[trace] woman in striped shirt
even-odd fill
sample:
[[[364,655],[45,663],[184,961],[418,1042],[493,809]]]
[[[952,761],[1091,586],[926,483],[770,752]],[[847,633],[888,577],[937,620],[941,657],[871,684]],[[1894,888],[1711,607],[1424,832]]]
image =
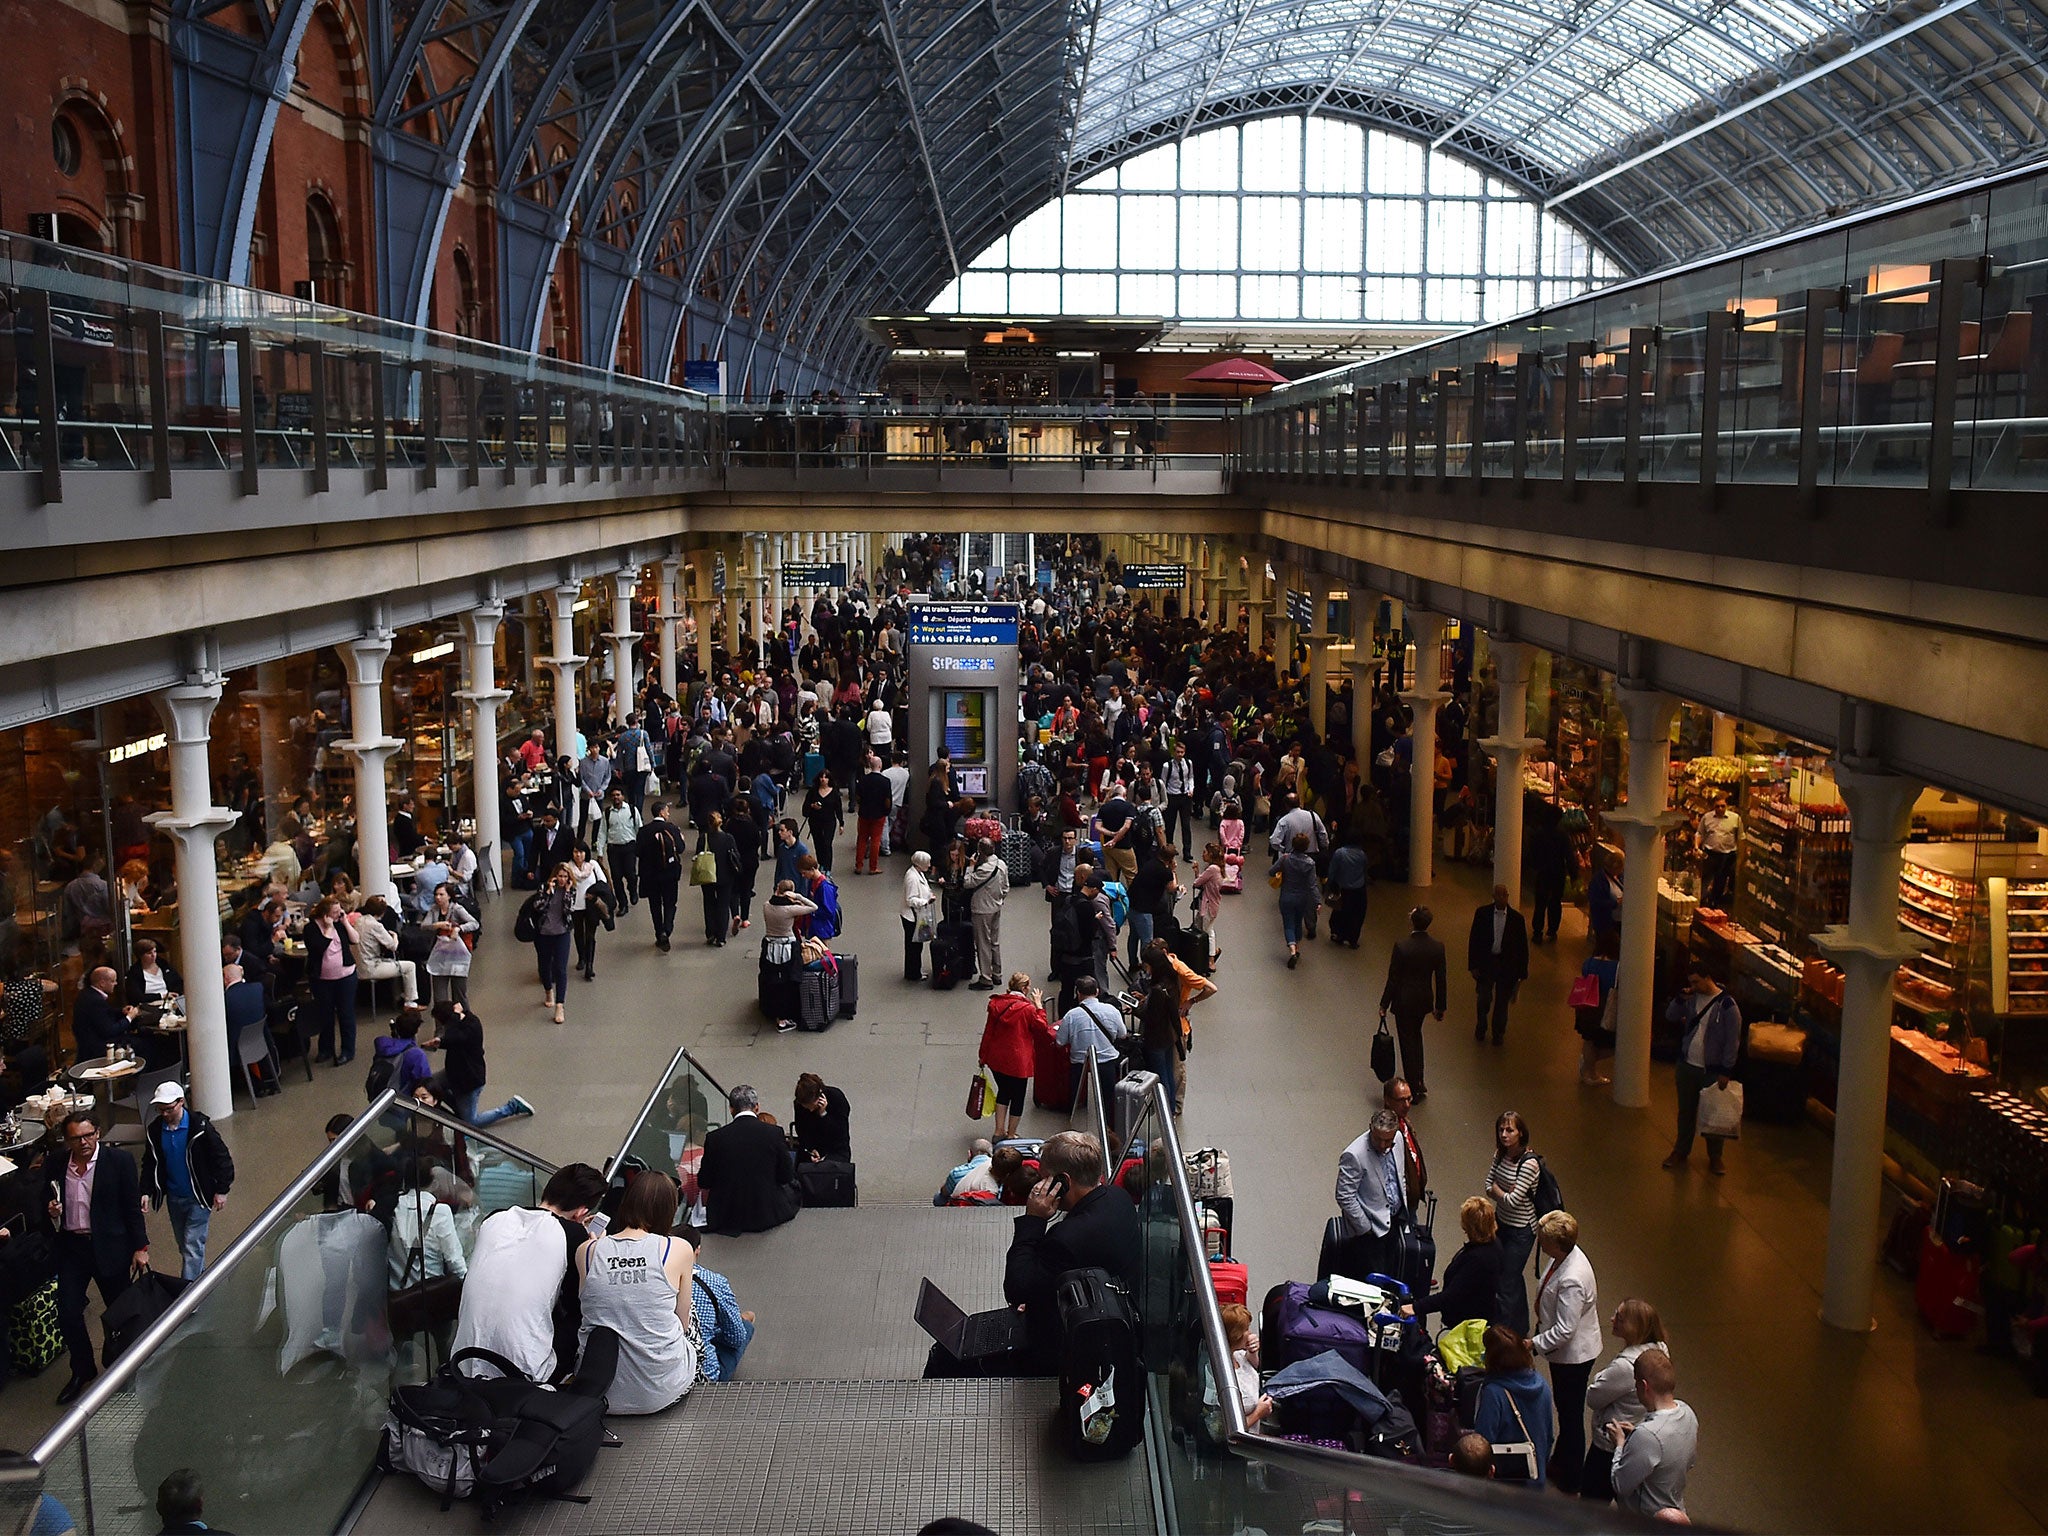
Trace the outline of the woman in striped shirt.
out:
[[[1529,1332],[1529,1316],[1525,1274],[1536,1240],[1536,1217],[1532,1197],[1541,1173],[1541,1163],[1530,1149],[1528,1125],[1519,1113],[1510,1109],[1499,1116],[1495,1130],[1495,1155],[1489,1171],[1486,1191],[1495,1202],[1499,1241],[1502,1251],[1499,1321],[1522,1334]]]

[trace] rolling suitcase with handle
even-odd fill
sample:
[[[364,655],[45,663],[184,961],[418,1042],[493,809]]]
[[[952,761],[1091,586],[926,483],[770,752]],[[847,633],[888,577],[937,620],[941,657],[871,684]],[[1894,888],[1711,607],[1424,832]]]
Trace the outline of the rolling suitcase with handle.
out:
[[[838,969],[839,1003],[837,1017],[844,1019],[856,1017],[858,1002],[858,956],[839,953],[836,957]]]
[[[1032,1092],[1034,1102],[1041,1107],[1065,1114],[1073,1107],[1073,1093],[1071,1064],[1066,1048],[1053,1039],[1040,1036],[1034,1040],[1035,1067]]]
[[[1106,1270],[1077,1268],[1059,1276],[1056,1289],[1061,1335],[1057,1420],[1069,1451],[1080,1460],[1108,1460],[1126,1455],[1142,1440],[1148,1388],[1129,1307]]]
[[[931,945],[931,984],[935,990],[949,990],[971,977],[973,969],[973,943],[971,926],[968,922],[948,919],[938,924]]]
[[[840,1006],[839,980],[836,970],[822,967],[807,967],[799,972],[797,983],[797,1011],[794,1017],[799,1030],[806,1032],[824,1032],[838,1019]]]

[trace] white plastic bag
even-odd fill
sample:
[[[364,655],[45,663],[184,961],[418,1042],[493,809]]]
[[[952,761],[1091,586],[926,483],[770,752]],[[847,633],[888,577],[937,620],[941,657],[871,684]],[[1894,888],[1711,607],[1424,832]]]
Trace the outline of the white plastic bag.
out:
[[[1731,1080],[1725,1088],[1716,1083],[1708,1085],[1699,1095],[1697,1117],[1697,1131],[1703,1135],[1732,1139],[1740,1138],[1744,1103],[1743,1087],[1740,1082]]]

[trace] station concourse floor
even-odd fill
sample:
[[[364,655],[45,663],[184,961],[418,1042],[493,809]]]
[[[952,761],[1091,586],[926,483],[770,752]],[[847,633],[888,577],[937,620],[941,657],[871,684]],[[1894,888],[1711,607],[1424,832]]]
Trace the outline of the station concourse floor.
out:
[[[1909,1284],[1881,1271],[1872,1334],[1845,1336],[1818,1322],[1831,1143],[1813,1126],[1752,1126],[1730,1151],[1728,1176],[1661,1170],[1674,1118],[1671,1069],[1653,1068],[1653,1107],[1631,1112],[1576,1082],[1577,1042],[1563,999],[1586,949],[1581,916],[1568,912],[1562,942],[1537,948],[1503,1048],[1472,1040],[1473,986],[1461,968],[1465,931],[1491,880],[1483,868],[1442,864],[1429,891],[1376,886],[1360,952],[1310,942],[1297,971],[1287,971],[1275,903],[1255,861],[1243,895],[1225,899],[1218,997],[1197,1010],[1182,1145],[1228,1148],[1236,1181],[1236,1253],[1250,1265],[1253,1298],[1284,1279],[1311,1277],[1341,1148],[1362,1131],[1379,1095],[1367,1062],[1385,956],[1418,894],[1432,905],[1451,956],[1451,1012],[1427,1034],[1429,1100],[1413,1114],[1438,1196],[1439,1273],[1457,1246],[1456,1204],[1481,1188],[1495,1115],[1518,1108],[1556,1173],[1597,1274],[1603,1319],[1628,1294],[1654,1301],[1670,1329],[1681,1394],[1701,1415],[1701,1450],[1688,1501],[1697,1520],[1740,1530],[1805,1532],[2038,1531],[2048,1525],[2048,1404],[2032,1397],[2011,1365],[1929,1336],[1915,1318]],[[960,1110],[980,1033],[985,995],[908,985],[901,979],[901,855],[885,861],[881,877],[852,876],[850,833],[837,855],[848,930],[839,947],[861,955],[859,1014],[823,1035],[779,1034],[754,1008],[759,923],[721,950],[703,945],[700,898],[684,888],[672,954],[654,949],[643,905],[600,938],[596,982],[572,981],[568,1024],[556,1028],[541,1009],[531,952],[510,938],[516,892],[489,904],[470,995],[487,1028],[491,1105],[515,1090],[536,1103],[536,1118],[502,1122],[498,1131],[550,1160],[600,1160],[613,1149],[676,1045],[687,1044],[723,1083],[754,1083],[765,1105],[786,1117],[796,1074],[813,1069],[849,1094],[862,1205],[923,1204],[978,1130]],[[359,1110],[373,1017],[365,1010],[358,1065],[305,1078],[290,1064],[283,1093],[225,1124],[240,1170],[233,1200],[214,1226],[214,1253],[320,1150],[326,1117]],[[62,1364],[0,1392],[0,1435],[26,1446],[53,1420]],[[1005,968],[1047,974],[1046,906],[1035,887],[1012,893],[1003,930]],[[785,1284],[739,1294],[760,1312],[762,1366],[776,1358],[777,1307],[798,1304]],[[743,1280],[755,1259],[738,1248],[770,1237],[711,1242],[704,1261]],[[815,1311],[872,1304],[834,1296],[831,1275],[815,1275],[808,1291]],[[1064,1121],[1033,1107],[1026,1130],[1049,1133]],[[172,1251],[162,1217],[152,1217],[161,1268]]]

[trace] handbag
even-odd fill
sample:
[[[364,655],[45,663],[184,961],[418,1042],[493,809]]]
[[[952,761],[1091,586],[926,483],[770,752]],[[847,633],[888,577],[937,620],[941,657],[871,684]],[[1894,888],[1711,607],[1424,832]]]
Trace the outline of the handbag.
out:
[[[971,1080],[965,1112],[970,1119],[979,1120],[991,1113],[997,1101],[997,1091],[993,1075],[989,1067],[984,1064],[978,1066]]]
[[[1498,1443],[1491,1446],[1495,1479],[1516,1480],[1534,1482],[1538,1480],[1538,1465],[1536,1449],[1512,1392],[1507,1392],[1508,1401],[1523,1435],[1520,1442]]]
[[[1229,1152],[1215,1148],[1204,1148],[1185,1153],[1183,1159],[1187,1172],[1186,1180],[1191,1196],[1199,1200],[1230,1199],[1234,1193]]]
[[[464,1284],[463,1276],[444,1274],[409,1283],[388,1295],[387,1317],[393,1339],[404,1338],[450,1326],[457,1320]],[[424,1242],[427,1228],[420,1192],[415,1191],[414,1205],[419,1219],[420,1235],[407,1258],[403,1275],[409,1282],[416,1263],[424,1277]]]
[[[646,739],[644,735],[637,748],[635,764],[635,772],[641,774],[648,774],[652,772],[652,763]]]
[[[1697,1115],[1697,1129],[1700,1134],[1724,1139],[1740,1139],[1744,1105],[1743,1085],[1731,1080],[1726,1089],[1713,1082],[1699,1092]]]
[[[1383,1083],[1390,1081],[1394,1075],[1396,1067],[1396,1053],[1394,1037],[1388,1027],[1386,1016],[1383,1010],[1379,1017],[1378,1024],[1370,1049],[1370,1066],[1376,1077]]]
[[[1598,1008],[1601,1004],[1599,977],[1587,972],[1576,978],[1567,996],[1567,1005],[1573,1008]]]
[[[1276,867],[1269,876],[1268,883],[1271,888],[1278,890],[1282,888],[1284,879],[1283,871]]]
[[[718,883],[717,862],[715,852],[707,848],[696,853],[691,860],[689,884],[694,887],[714,886]]]
[[[912,935],[913,942],[920,944],[931,942],[935,935],[935,927],[932,916],[932,903],[926,902],[920,904],[916,909],[917,915],[913,922]]]

